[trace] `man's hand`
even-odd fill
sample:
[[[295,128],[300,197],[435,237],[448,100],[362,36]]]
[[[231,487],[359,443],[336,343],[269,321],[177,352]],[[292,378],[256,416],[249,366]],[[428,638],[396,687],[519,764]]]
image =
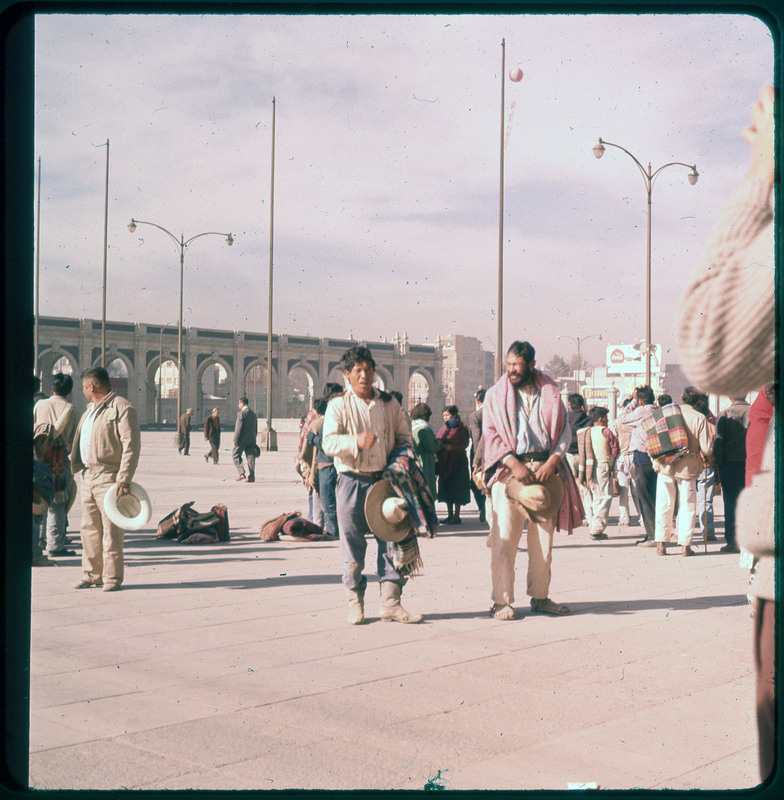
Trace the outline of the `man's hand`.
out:
[[[513,477],[515,478],[525,485],[537,482],[535,474],[523,463],[513,456],[509,456],[504,463],[510,470]]]
[[[365,431],[357,435],[357,445],[360,450],[369,450],[375,442],[377,438],[375,433],[369,431]]]
[[[750,109],[753,122],[741,132],[741,137],[752,147],[752,159],[749,175],[758,178],[766,179],[773,183],[774,177],[774,119],[773,115],[774,97],[774,90],[772,86],[765,86],[760,91],[760,100],[752,104]]]
[[[560,458],[557,454],[552,454],[547,460],[538,466],[535,473],[537,482],[541,483],[545,483],[552,478],[555,474]]]
[[[130,493],[130,483],[124,483],[118,481],[116,484],[116,488],[115,490],[117,498],[122,495]]]

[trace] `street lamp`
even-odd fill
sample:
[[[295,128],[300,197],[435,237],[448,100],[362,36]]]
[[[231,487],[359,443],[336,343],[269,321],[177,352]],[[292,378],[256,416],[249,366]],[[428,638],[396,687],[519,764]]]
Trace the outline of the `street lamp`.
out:
[[[577,366],[578,380],[581,367],[581,344],[588,339],[597,337],[600,342],[604,336],[601,334],[594,334],[583,337],[573,337],[565,335],[560,335],[556,338],[559,340],[564,339],[569,339],[576,342],[577,350]]]
[[[677,165],[689,168],[688,180],[691,185],[696,184],[699,176],[696,166],[680,162],[670,162],[661,166],[657,170],[652,172],[650,161],[646,170],[638,159],[624,147],[607,141],[599,137],[592,150],[595,157],[599,159],[604,155],[606,145],[618,148],[630,156],[640,170],[646,187],[648,207],[647,224],[646,290],[646,331],[645,348],[646,384],[651,385],[651,251],[651,228],[652,194],[653,185],[657,176],[667,167]]]
[[[225,237],[227,245],[233,245],[234,239],[231,233],[205,232],[184,240],[183,234],[179,239],[166,229],[155,223],[132,219],[127,227],[130,232],[134,233],[138,224],[150,225],[164,232],[178,247],[180,255],[180,296],[178,330],[178,385],[177,408],[177,422],[181,414],[182,398],[182,337],[183,303],[184,255],[186,247],[197,238],[208,235],[217,235]]]

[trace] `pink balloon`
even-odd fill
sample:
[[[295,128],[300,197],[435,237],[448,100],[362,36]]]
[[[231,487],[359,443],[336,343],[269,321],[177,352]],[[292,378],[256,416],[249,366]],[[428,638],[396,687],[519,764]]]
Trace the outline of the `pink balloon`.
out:
[[[517,67],[510,70],[509,75],[510,80],[514,82],[519,82],[523,77],[523,72],[521,68]]]

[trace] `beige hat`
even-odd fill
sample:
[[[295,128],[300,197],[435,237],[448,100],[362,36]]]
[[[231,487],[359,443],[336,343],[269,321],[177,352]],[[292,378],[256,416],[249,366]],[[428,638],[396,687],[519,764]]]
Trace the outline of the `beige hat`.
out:
[[[138,530],[142,528],[148,523],[151,516],[151,503],[149,497],[143,487],[137,483],[131,482],[129,492],[118,497],[114,486],[109,487],[104,496],[104,510],[111,521],[117,526],[125,530]]]
[[[406,538],[411,530],[406,501],[397,495],[391,483],[387,479],[382,479],[373,485],[366,495],[365,504],[365,514],[370,530],[379,538],[386,541],[399,542]]]
[[[528,517],[534,522],[538,523],[553,519],[558,513],[564,498],[564,491],[562,479],[555,475],[544,484],[524,484],[511,476],[506,483],[505,492],[507,497],[523,507]]]

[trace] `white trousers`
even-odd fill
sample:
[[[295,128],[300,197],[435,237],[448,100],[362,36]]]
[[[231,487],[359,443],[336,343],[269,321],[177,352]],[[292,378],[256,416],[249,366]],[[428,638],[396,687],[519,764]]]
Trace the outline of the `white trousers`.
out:
[[[677,527],[678,545],[687,546],[692,544],[696,518],[696,479],[678,479],[659,473],[657,477],[655,515],[655,541],[671,541],[673,530],[673,517],[676,493],[678,498]]]
[[[527,594],[534,599],[544,599],[548,597],[551,574],[553,536],[556,524],[556,517],[538,524],[530,520],[521,506],[509,500],[505,494],[505,484],[500,480],[494,483],[490,490],[489,516],[490,532],[487,543],[491,550],[492,603],[503,605],[513,605],[514,599],[515,564],[518,546],[525,526],[527,532]]]
[[[591,482],[592,504],[591,509],[590,530],[591,534],[603,533],[608,524],[612,498],[612,490],[610,464],[606,462],[598,462],[595,466],[596,479]]]

